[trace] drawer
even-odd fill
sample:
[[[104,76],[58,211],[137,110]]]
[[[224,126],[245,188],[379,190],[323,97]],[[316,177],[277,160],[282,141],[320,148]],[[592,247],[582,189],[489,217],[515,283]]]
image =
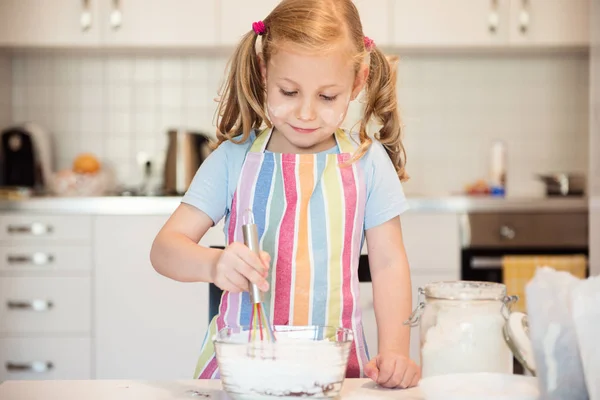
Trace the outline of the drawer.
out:
[[[72,246],[43,244],[29,245],[10,245],[0,246],[0,272],[29,272],[27,271],[42,272],[52,271],[63,272],[90,271],[92,264],[91,247],[87,246]]]
[[[59,379],[64,380],[91,379],[91,340],[87,338],[0,338],[0,382],[6,380],[38,380]]]
[[[91,319],[91,279],[86,277],[69,278],[55,277],[42,278],[16,277],[2,277],[0,281],[0,334],[33,333],[90,333]]]
[[[7,241],[21,240],[30,241],[41,241],[60,240],[89,243],[91,238],[91,217],[78,215],[53,215],[15,214],[2,214],[0,217],[0,241]]]

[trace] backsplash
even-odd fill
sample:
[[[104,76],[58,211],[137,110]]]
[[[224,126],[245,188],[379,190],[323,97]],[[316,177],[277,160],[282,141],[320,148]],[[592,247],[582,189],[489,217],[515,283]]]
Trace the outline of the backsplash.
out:
[[[0,128],[10,123],[12,118],[11,97],[11,92],[12,88],[11,83],[11,58],[7,55],[0,55]]]
[[[537,172],[562,171],[587,172],[589,154],[588,55],[570,53],[535,55],[430,55],[418,54],[401,57],[398,90],[408,156],[408,172],[412,179],[404,185],[408,194],[434,195],[461,191],[465,184],[487,176],[489,153],[492,141],[498,138],[506,141],[508,150],[508,193],[512,196],[540,195],[544,187],[534,179]],[[141,170],[136,160],[140,152],[146,153],[161,163],[166,144],[166,130],[170,127],[185,127],[214,133],[215,98],[227,59],[221,56],[174,56],[41,54],[21,53],[12,56],[12,122],[33,120],[50,129],[54,138],[57,169],[69,167],[78,152],[92,151],[114,169],[120,182],[135,185],[141,178]],[[354,103],[347,125],[357,120],[359,105]],[[0,76],[5,69],[0,61]]]

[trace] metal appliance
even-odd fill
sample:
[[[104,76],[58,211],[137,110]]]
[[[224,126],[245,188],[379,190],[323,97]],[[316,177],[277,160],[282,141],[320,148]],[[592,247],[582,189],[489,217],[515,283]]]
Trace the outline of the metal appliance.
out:
[[[168,143],[164,171],[164,185],[163,190],[165,195],[181,195],[186,192],[190,184],[198,169],[211,152],[211,140],[209,136],[200,132],[191,131],[182,129],[171,129],[167,131],[168,137]]]

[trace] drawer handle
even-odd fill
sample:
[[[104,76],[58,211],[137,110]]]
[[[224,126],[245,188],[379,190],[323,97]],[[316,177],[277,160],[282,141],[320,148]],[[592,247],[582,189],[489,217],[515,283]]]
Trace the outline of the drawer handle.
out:
[[[53,232],[53,226],[37,222],[23,225],[8,225],[7,230],[9,234],[30,234],[36,236],[40,236],[45,234],[49,234]]]
[[[10,264],[25,264],[44,265],[51,264],[54,260],[54,256],[50,254],[39,252],[37,252],[30,255],[7,255],[7,262]]]
[[[52,362],[46,361],[36,361],[32,362],[24,363],[6,362],[6,367],[7,371],[12,372],[32,372],[41,373],[48,372],[55,367]]]
[[[49,301],[37,299],[38,300],[26,301],[8,301],[7,304],[8,308],[12,310],[29,310],[38,312],[47,311],[53,307],[53,302]]]

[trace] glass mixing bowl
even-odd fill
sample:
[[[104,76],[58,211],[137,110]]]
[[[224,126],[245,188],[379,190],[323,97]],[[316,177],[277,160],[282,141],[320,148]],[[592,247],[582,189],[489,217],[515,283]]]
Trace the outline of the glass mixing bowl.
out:
[[[353,339],[353,331],[344,328],[325,326],[274,326],[274,332],[277,339],[275,343],[257,340],[249,342],[249,327],[225,327],[215,335],[214,344],[223,388],[233,400],[237,400],[309,397],[315,399],[330,399],[339,396],[345,377],[348,360]]]

